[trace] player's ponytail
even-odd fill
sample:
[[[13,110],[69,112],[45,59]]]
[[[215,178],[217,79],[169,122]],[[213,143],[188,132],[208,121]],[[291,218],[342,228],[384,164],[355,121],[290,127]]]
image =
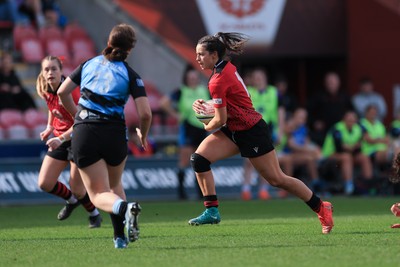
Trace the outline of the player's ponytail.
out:
[[[124,61],[128,56],[131,49],[133,49],[136,43],[136,35],[134,30],[132,26],[125,24],[119,24],[113,28],[109,35],[107,46],[102,52],[102,53],[108,60],[113,61]]]
[[[214,35],[208,35],[201,38],[198,42],[198,44],[205,45],[206,50],[210,52],[217,52],[219,58],[222,59],[229,57],[230,55],[243,53],[245,43],[249,40],[248,36],[241,33],[233,32],[227,33],[219,32]]]

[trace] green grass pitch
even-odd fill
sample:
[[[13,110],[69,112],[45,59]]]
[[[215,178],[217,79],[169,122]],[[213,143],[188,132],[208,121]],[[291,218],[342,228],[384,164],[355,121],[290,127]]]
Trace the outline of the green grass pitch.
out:
[[[87,215],[82,208],[77,209],[68,220],[60,222],[55,217],[62,205],[0,207],[0,266],[27,266],[31,267],[42,266],[163,266],[316,266],[380,266],[400,266],[400,229],[390,229],[391,224],[400,222],[389,210],[391,205],[400,199],[394,198],[355,198],[335,197],[330,200],[334,206],[335,227],[330,235],[323,235],[316,215],[300,200],[292,198],[281,200],[243,202],[238,200],[220,200],[220,209],[222,220],[219,225],[189,226],[187,220],[200,214],[203,210],[202,201],[174,202],[141,202],[143,210],[140,219],[140,227],[141,233],[139,241],[132,243],[124,250],[114,249],[112,239],[112,227],[108,215],[103,213],[103,226],[98,229],[88,229]]]

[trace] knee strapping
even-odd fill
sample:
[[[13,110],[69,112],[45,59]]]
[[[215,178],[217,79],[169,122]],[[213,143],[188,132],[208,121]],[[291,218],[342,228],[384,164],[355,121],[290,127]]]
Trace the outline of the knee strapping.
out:
[[[211,169],[210,164],[211,164],[209,160],[199,154],[195,153],[193,153],[190,158],[191,165],[194,171],[199,173],[204,172],[210,171]]]

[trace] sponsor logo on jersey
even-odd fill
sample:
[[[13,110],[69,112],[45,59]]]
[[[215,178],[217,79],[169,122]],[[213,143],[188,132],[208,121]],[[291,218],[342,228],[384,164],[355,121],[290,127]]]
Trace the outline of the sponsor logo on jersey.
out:
[[[144,83],[143,80],[138,78],[137,80],[136,78],[136,82],[138,86],[143,87],[144,87]]]
[[[216,104],[222,104],[222,99],[220,98],[213,98],[213,103]]]

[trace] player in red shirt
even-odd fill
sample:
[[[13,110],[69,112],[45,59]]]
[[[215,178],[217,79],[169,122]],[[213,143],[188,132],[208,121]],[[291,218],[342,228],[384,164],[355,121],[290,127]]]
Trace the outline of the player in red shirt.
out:
[[[261,115],[254,109],[246,87],[235,66],[231,64],[228,58],[229,54],[239,54],[243,51],[244,45],[247,41],[247,37],[239,33],[220,33],[213,36],[209,35],[200,39],[196,47],[196,59],[202,69],[213,70],[209,82],[209,90],[212,98],[216,116],[203,127],[208,131],[215,131],[205,138],[191,158],[191,163],[203,193],[206,210],[198,217],[189,220],[189,225],[215,224],[221,221],[218,209],[218,202],[214,180],[210,165],[215,162],[240,153],[242,157],[248,158],[260,175],[272,185],[285,190],[305,201],[308,206],[318,214],[322,227],[322,234],[329,234],[333,227],[332,213],[333,209],[331,203],[321,201],[301,180],[288,176],[281,171],[268,128]],[[199,99],[192,104],[195,112],[206,111],[205,100]]]
[[[41,72],[38,76],[36,86],[38,95],[45,100],[48,108],[48,127],[39,135],[42,141],[47,140],[46,144],[50,147],[44,159],[40,171],[38,181],[39,187],[44,191],[62,198],[66,200],[66,204],[58,215],[58,220],[63,220],[69,217],[73,210],[81,203],[89,214],[89,227],[92,228],[100,227],[102,219],[99,212],[90,200],[82,181],[76,166],[70,159],[69,151],[71,144],[71,139],[72,127],[74,120],[70,113],[63,107],[57,95],[57,91],[64,79],[62,75],[62,63],[58,57],[48,56],[42,60],[41,66],[42,66]],[[64,184],[57,179],[70,162],[70,184],[71,190]],[[73,93],[74,102],[77,103],[80,96],[79,87]],[[54,138],[47,139],[53,132]]]

